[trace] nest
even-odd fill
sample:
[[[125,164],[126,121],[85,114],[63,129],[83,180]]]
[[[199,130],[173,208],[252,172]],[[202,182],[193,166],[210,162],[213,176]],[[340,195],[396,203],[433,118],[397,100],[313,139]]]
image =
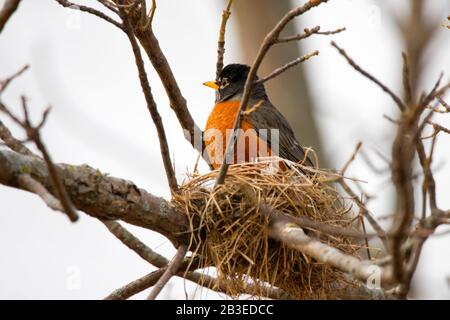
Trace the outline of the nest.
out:
[[[230,165],[225,184],[214,189],[214,185],[218,172],[214,171],[203,175],[192,175],[173,198],[173,204],[181,211],[186,213],[193,227],[191,250],[199,257],[201,269],[213,266],[217,269],[217,287],[233,298],[238,298],[242,292],[258,297],[263,296],[262,292],[269,286],[277,287],[283,290],[291,297],[297,299],[330,299],[337,298],[342,289],[347,290],[352,284],[343,273],[327,265],[319,263],[298,251],[290,249],[285,245],[269,238],[268,230],[269,218],[260,213],[259,204],[263,203],[292,216],[303,216],[332,225],[342,227],[353,227],[354,217],[346,207],[346,202],[329,182],[336,179],[336,174],[289,163],[289,168],[282,170],[273,170],[274,158],[252,163]],[[324,242],[349,254],[356,255],[362,245],[349,238],[318,233],[313,230],[305,231]]]

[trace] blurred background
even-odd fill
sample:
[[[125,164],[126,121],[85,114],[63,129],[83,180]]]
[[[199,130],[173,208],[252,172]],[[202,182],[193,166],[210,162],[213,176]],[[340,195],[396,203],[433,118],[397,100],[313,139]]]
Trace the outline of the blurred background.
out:
[[[329,43],[332,38],[360,64],[401,96],[401,51],[409,52],[415,81],[413,87],[416,94],[431,88],[441,71],[445,72],[444,80],[448,81],[450,73],[450,31],[442,26],[450,12],[450,2],[446,0],[334,0],[302,16],[289,25],[284,34],[289,35],[320,24],[322,31],[346,27],[346,32],[330,37],[317,35],[301,43],[280,44],[271,50],[259,72],[263,75],[299,56],[317,49],[320,55],[272,80],[267,85],[269,97],[291,123],[300,142],[317,150],[323,167],[341,168],[359,140],[363,142],[362,152],[347,173],[365,181],[364,189],[375,197],[368,205],[387,227],[396,204],[387,163],[395,127],[383,118],[383,113],[394,118],[397,114],[396,107],[386,94],[351,68]],[[16,112],[20,111],[19,96],[24,93],[29,99],[32,112],[37,117],[49,103],[53,109],[42,135],[55,161],[76,164],[88,164],[112,175],[131,180],[150,192],[167,198],[169,194],[154,128],[141,91],[130,46],[125,36],[108,24],[94,17],[60,7],[54,0],[24,0],[0,36],[0,79],[10,75],[27,63],[32,68],[10,86],[2,98]],[[150,272],[151,267],[112,236],[100,222],[84,214],[76,224],[69,223],[66,217],[52,211],[36,196],[0,185],[0,299],[100,299],[117,288]],[[196,122],[203,128],[214,101],[214,92],[203,86],[202,82],[214,79],[218,30],[225,1],[195,0],[191,1],[159,0],[153,24],[155,31]],[[227,31],[225,62],[251,63],[264,36],[287,10],[304,2],[295,0],[235,0]],[[450,299],[450,235],[430,237],[426,244],[413,282],[412,299]],[[197,155],[185,139],[156,74],[149,63],[147,68],[153,92],[165,125],[178,179],[181,183],[193,169]],[[450,136],[439,137],[434,163],[439,206],[450,209]],[[190,299],[228,298],[179,279],[173,279],[158,298],[185,299],[185,291]],[[176,252],[169,241],[154,232],[127,225],[129,229],[153,249],[170,258]],[[23,132],[2,117],[17,136],[23,137]],[[449,127],[449,114],[434,119]],[[206,172],[208,167],[202,162],[199,170]],[[91,0],[79,4],[97,5]],[[141,293],[133,298],[143,298],[147,293]],[[446,232],[441,226],[436,233]]]

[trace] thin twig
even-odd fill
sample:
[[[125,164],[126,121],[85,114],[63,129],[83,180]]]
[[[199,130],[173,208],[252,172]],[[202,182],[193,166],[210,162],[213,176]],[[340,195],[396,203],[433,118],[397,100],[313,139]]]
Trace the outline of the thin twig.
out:
[[[25,189],[39,196],[47,205],[51,209],[65,213],[60,201],[56,198],[40,183],[34,179],[28,174],[22,174],[17,177],[17,181],[20,186]]]
[[[345,176],[345,174],[347,170],[351,163],[355,160],[356,156],[358,153],[362,146],[362,142],[360,141],[359,141],[356,146],[354,151],[351,156],[348,160],[344,165],[340,172],[341,176]]]
[[[114,221],[101,220],[102,222],[114,236],[130,249],[136,253],[143,259],[149,263],[160,268],[164,267],[168,262],[166,258],[151,249],[147,246],[119,223]]]
[[[14,137],[8,128],[4,125],[2,121],[0,121],[0,140],[3,140],[6,145],[7,146],[12,150],[21,154],[30,156],[34,156],[35,154],[30,150],[19,140]],[[0,109],[3,109],[3,105],[0,101]]]
[[[165,271],[165,268],[161,268],[150,273],[145,276],[131,282],[118,289],[115,290],[103,299],[107,300],[124,300],[155,285],[155,284]],[[195,283],[201,286],[217,292],[226,293],[227,291],[227,284],[222,280],[219,284],[216,278],[197,272],[188,272],[185,277],[186,279]],[[287,293],[280,289],[269,286],[264,286],[260,292],[262,297],[266,297],[272,299],[293,299]],[[255,291],[253,283],[248,283],[242,294],[251,294]],[[177,276],[183,276],[184,272],[180,272]]]
[[[297,35],[280,38],[277,39],[276,43],[282,43],[294,41],[297,41],[305,39],[311,36],[316,34],[319,35],[331,35],[335,34],[340,33],[346,30],[346,28],[345,27],[330,31],[320,31],[320,26],[317,26],[311,29],[305,28],[303,34],[297,34]]]
[[[167,284],[170,279],[178,270],[187,252],[187,245],[180,245],[175,255],[172,260],[165,269],[162,275],[158,280],[150,294],[147,299],[150,300],[154,300],[158,295],[166,284]]]
[[[355,160],[357,154],[362,146],[362,142],[358,142],[356,146],[354,151],[348,161],[346,162],[341,170],[340,174],[342,178],[340,179],[343,180],[346,172],[351,163]],[[364,219],[364,215],[367,211],[365,204],[364,206],[358,205],[359,206],[359,210],[358,217],[364,234],[367,234],[367,232]],[[368,237],[365,237],[364,241],[366,246],[367,254],[368,259],[371,260],[371,256]],[[361,199],[359,199],[358,203],[363,205],[363,198],[362,200],[363,195],[361,195]]]
[[[52,185],[64,211],[72,222],[78,221],[78,216],[65,189],[64,185],[58,171],[58,169],[54,164],[46,148],[41,139],[39,130],[42,128],[46,121],[50,108],[47,108],[44,112],[40,123],[35,127],[33,127],[29,119],[27,103],[25,97],[22,96],[22,106],[25,118],[22,122],[2,104],[0,110],[6,113],[10,118],[24,129],[28,137],[28,139],[33,141],[42,154],[43,157],[48,169]]]
[[[256,84],[264,83],[276,77],[290,68],[295,66],[310,59],[311,57],[319,55],[319,51],[316,50],[308,54],[302,55],[304,56],[299,57],[292,61],[279,68],[275,69],[272,73],[256,81]]]
[[[112,3],[108,0],[96,0],[100,3],[105,7],[114,13],[118,15],[119,13],[118,9],[117,8],[115,3]]]
[[[337,49],[338,51],[347,61],[354,69],[370,80],[376,84],[391,97],[401,110],[403,110],[406,108],[404,103],[402,101],[395,93],[373,76],[369,73],[361,68],[358,64],[356,64],[354,60],[349,57],[348,54],[333,41],[332,40],[331,45]]]
[[[29,65],[26,65],[22,67],[22,68],[12,75],[1,81],[0,82],[0,93],[3,93],[6,89],[10,83],[18,77],[22,75],[25,71],[29,69]]]
[[[441,96],[438,96],[436,97],[439,102],[444,108],[446,113],[449,113],[450,111],[450,105],[447,103],[445,101]]]
[[[120,29],[123,29],[123,25],[112,18],[102,12],[91,7],[86,6],[73,3],[67,0],[54,0],[57,1],[61,6],[75,10],[78,10],[84,12],[94,15],[110,23]]]
[[[11,17],[17,9],[21,1],[22,0],[6,0],[3,6],[0,11],[0,34],[3,30],[3,29],[7,22]]]
[[[156,103],[153,97],[141,53],[140,49],[135,37],[129,21],[122,8],[121,11],[121,16],[124,22],[124,27],[123,29],[127,36],[132,47],[135,58],[135,62],[138,70],[140,83],[147,105],[149,111],[157,131],[160,146],[160,150],[169,186],[172,192],[174,192],[178,189],[178,185],[176,179],[173,167],[171,161],[169,147],[163,123],[160,115],[158,111]]]
[[[362,215],[366,218],[372,227],[378,235],[378,236],[382,241],[385,247],[387,247],[387,234],[379,224],[376,219],[370,212],[366,207],[364,203],[361,200],[344,180],[345,179],[339,179],[338,182],[346,193],[352,198],[361,210]]]
[[[123,300],[127,299],[132,296],[147,289],[155,284],[165,271],[164,269],[159,269],[152,272],[119,288],[115,290],[110,294],[103,300]]]
[[[405,52],[402,53],[403,63],[403,75],[402,75],[404,91],[405,92],[405,96],[404,100],[406,105],[410,105],[412,101],[413,97],[412,96],[412,91],[410,77],[410,73],[408,61],[408,58]]]
[[[229,18],[231,14],[231,11],[230,11],[233,0],[228,0],[227,8],[223,10],[221,24],[219,32],[218,44],[217,51],[216,74],[216,81],[218,81],[219,77],[220,74],[223,68],[224,62],[223,64],[224,59],[225,47],[225,39],[226,25]]]
[[[163,85],[170,103],[170,106],[175,113],[184,133],[184,136],[190,143],[202,156],[208,165],[212,168],[207,152],[205,152],[205,142],[203,139],[203,132],[195,122],[189,111],[186,100],[183,96],[170,66],[159,44],[158,40],[153,32],[152,28],[150,28],[144,32],[139,28],[137,27],[138,21],[132,16],[130,18],[135,30],[135,34],[148,56]]]
[[[368,261],[361,261],[357,258],[353,256],[345,254],[337,249],[312,238],[306,235],[302,229],[294,224],[287,222],[279,221],[271,225],[270,230],[270,236],[281,241],[288,246],[301,252],[313,258],[320,263],[325,263],[335,267],[349,274],[353,277],[365,283],[369,278],[373,277],[376,271],[380,275],[381,285],[384,287],[392,283],[392,278],[389,266],[385,267],[378,266]]]

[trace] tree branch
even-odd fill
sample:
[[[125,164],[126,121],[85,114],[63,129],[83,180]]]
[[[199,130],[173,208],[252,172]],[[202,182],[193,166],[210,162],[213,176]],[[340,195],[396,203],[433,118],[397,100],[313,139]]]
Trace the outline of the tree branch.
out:
[[[140,292],[141,292],[154,285],[162,275],[166,269],[159,269],[152,272],[138,279],[131,282],[126,285],[115,290],[110,294],[103,300],[124,300]]]
[[[5,113],[15,122],[24,129],[28,137],[28,139],[34,142],[41,153],[48,168],[50,179],[55,190],[64,212],[65,212],[71,221],[74,222],[78,220],[78,215],[74,209],[63,185],[57,169],[52,160],[50,155],[47,150],[40,137],[40,130],[44,125],[50,110],[50,108],[46,109],[43,114],[42,119],[38,125],[34,127],[31,123],[29,118],[27,105],[25,97],[22,96],[21,100],[25,118],[22,122],[14,115],[9,110],[4,104],[0,102],[0,111]]]
[[[129,181],[108,176],[86,165],[78,166],[59,164],[58,169],[65,187],[75,207],[91,216],[104,220],[112,220],[119,219],[129,223],[155,231],[165,236],[175,244],[189,243],[189,236],[187,232],[189,228],[189,224],[185,215],[176,212],[170,204],[163,199],[150,194]],[[36,157],[25,156],[9,150],[0,150],[0,184],[22,189],[17,180],[18,176],[25,172],[45,187],[51,194],[55,195],[56,191],[51,182],[50,174],[44,161]]]
[[[282,43],[296,41],[303,40],[311,36],[316,34],[319,35],[331,35],[335,34],[340,33],[346,30],[346,28],[345,27],[330,31],[326,31],[322,32],[320,30],[320,26],[317,26],[311,29],[305,28],[303,34],[299,34],[291,36],[280,38],[277,39],[276,43]]]
[[[31,192],[36,194],[41,197],[42,200],[46,203],[48,207],[54,210],[59,211],[64,213],[64,210],[62,206],[60,201],[51,194],[48,191],[43,185],[35,180],[28,174],[22,174],[18,176],[17,180],[20,187]]]
[[[21,1],[22,0],[6,0],[1,10],[0,11],[0,33],[2,32],[4,27],[8,21],[17,9]]]
[[[331,45],[337,49],[338,51],[347,61],[354,69],[370,80],[376,84],[385,92],[391,97],[401,110],[407,109],[405,105],[402,101],[395,93],[373,76],[371,74],[364,70],[349,57],[348,54],[333,41],[332,40]]]
[[[270,74],[256,81],[257,84],[266,82],[276,77],[290,68],[295,66],[310,59],[311,57],[319,55],[319,50],[318,52],[317,50],[310,53],[297,58],[288,63],[281,67],[276,69]]]
[[[127,36],[132,47],[135,58],[135,60],[139,75],[140,84],[146,100],[147,106],[157,131],[160,145],[161,154],[169,186],[172,192],[176,191],[178,189],[178,185],[176,179],[170,156],[169,148],[163,123],[152,94],[150,86],[139,46],[134,35],[129,21],[122,8],[121,10],[121,16],[124,22],[123,29]]]
[[[379,272],[382,286],[386,287],[393,283],[390,269],[385,267],[378,267],[372,263],[365,261],[361,261],[353,256],[344,254],[340,251],[321,242],[313,239],[306,235],[303,230],[296,225],[288,222],[277,221],[273,223],[270,229],[270,236],[281,241],[289,247],[300,251],[321,263],[325,263],[330,265],[349,274],[354,278],[366,283],[368,279],[374,276],[375,272]]]
[[[147,299],[150,300],[155,300],[156,298],[163,288],[168,282],[173,275],[178,271],[187,252],[187,245],[179,245],[177,252],[173,259],[169,263],[165,269],[163,273],[156,283],[153,289]]]
[[[25,155],[33,156],[34,154],[19,140],[14,137],[10,131],[4,124],[1,120],[0,123],[0,140],[4,141],[5,144],[12,150]],[[4,108],[5,107],[0,101],[0,108]]]
[[[217,51],[216,74],[216,82],[218,81],[219,77],[220,74],[223,68],[224,63],[223,62],[225,50],[225,39],[226,25],[229,18],[231,14],[231,11],[230,11],[233,0],[228,0],[228,2],[227,6],[225,10],[223,10],[221,24],[219,32],[218,45]]]
[[[102,174],[101,172],[86,165],[78,166],[59,164],[58,166],[62,179],[74,205],[80,210],[93,217],[103,220],[119,220],[155,231],[168,238],[176,247],[182,244],[190,244],[189,223],[185,215],[176,211],[170,203],[139,188],[131,182]],[[26,190],[18,181],[18,177],[25,172],[42,185],[54,196],[55,191],[51,183],[47,167],[44,161],[36,157],[27,156],[8,150],[0,150],[0,183],[4,185],[19,189]],[[105,224],[116,237],[147,261],[159,268],[163,268],[168,264],[168,260],[152,251],[117,224],[109,221]],[[189,272],[184,275],[186,269],[189,264],[195,269],[195,264],[186,260],[178,275],[216,291],[224,291],[226,287],[216,287],[215,279],[195,272]],[[145,282],[140,281],[126,286],[118,291],[122,292],[134,287],[132,291],[145,286],[141,291],[153,285],[159,277],[148,275]],[[262,294],[267,297],[275,299],[289,297],[281,290],[267,286]],[[248,284],[248,292],[252,292],[252,284]],[[285,218],[279,221],[286,222]],[[272,221],[277,222],[277,217]],[[310,227],[317,227],[315,224]]]
[[[61,6],[75,10],[77,10],[88,13],[92,15],[96,16],[113,25],[120,29],[123,29],[123,25],[112,18],[102,12],[90,7],[73,3],[67,0],[54,0],[57,1]]]
[[[194,121],[188,109],[186,101],[181,92],[171,68],[170,67],[166,58],[162,51],[158,41],[153,32],[152,28],[150,28],[145,32],[135,28],[135,33],[139,41],[146,52],[152,64],[160,78],[170,102],[170,107],[173,109],[184,132],[185,137],[191,144],[202,156],[208,164],[210,163],[206,152],[204,152],[203,132]],[[135,25],[136,21],[133,21],[133,25]]]

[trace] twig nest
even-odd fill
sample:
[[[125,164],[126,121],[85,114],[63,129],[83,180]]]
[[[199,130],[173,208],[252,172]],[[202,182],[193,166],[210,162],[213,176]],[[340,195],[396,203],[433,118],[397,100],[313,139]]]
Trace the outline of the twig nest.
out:
[[[281,162],[282,169],[276,168],[281,159],[268,158],[256,163],[230,165],[225,184],[213,189],[218,172],[214,171],[203,175],[194,175],[180,188],[180,192],[173,197],[173,203],[181,211],[185,212],[191,222],[193,232],[191,250],[198,255],[204,268],[214,266],[217,270],[217,287],[225,288],[226,293],[232,297],[237,297],[243,292],[249,292],[257,298],[268,285],[282,289],[292,298],[301,299],[325,299],[336,298],[340,289],[346,289],[351,284],[341,272],[327,265],[318,263],[309,257],[269,238],[269,219],[260,212],[259,205],[263,203],[292,216],[304,216],[339,227],[348,227],[353,225],[354,218],[347,209],[344,200],[329,182],[337,179],[335,174],[292,163]],[[323,234],[312,230],[306,230],[307,233],[349,254],[355,254],[361,246],[348,238]]]

